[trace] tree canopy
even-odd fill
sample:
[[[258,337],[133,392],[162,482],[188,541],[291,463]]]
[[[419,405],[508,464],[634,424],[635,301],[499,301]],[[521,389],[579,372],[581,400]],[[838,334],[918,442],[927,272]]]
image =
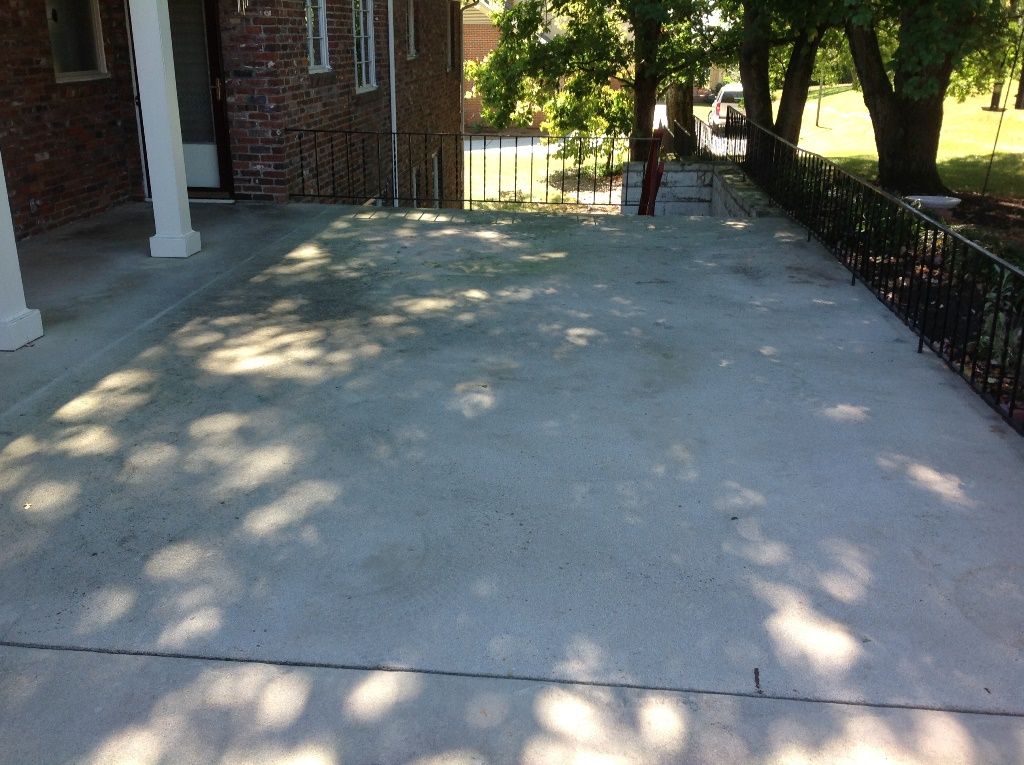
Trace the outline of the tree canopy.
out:
[[[1011,39],[1018,31],[1014,0],[609,0],[520,0],[495,17],[501,34],[498,46],[484,61],[466,68],[483,100],[483,117],[496,128],[529,123],[535,110],[544,110],[551,132],[649,136],[658,94],[683,92],[706,82],[711,64],[739,65],[748,117],[796,144],[809,88],[821,51],[825,52],[821,70],[855,71],[872,121],[879,157],[879,181],[890,189],[926,193],[944,190],[936,165],[943,101],[948,93],[961,96],[988,88],[1001,77]]]
[[[1002,39],[1001,28],[1008,23],[1009,6],[1002,0],[849,0],[845,30],[873,126],[879,158],[879,181],[884,187],[903,192],[944,194],[947,190],[937,171],[937,155],[943,115],[943,106],[954,72],[973,55],[993,47],[993,42]],[[896,42],[890,54],[884,42],[887,37]]]
[[[483,117],[496,128],[529,123],[535,110],[543,109],[554,132],[606,132],[650,135],[657,92],[670,81],[706,81],[715,30],[709,23],[711,9],[709,0],[613,0],[522,0],[496,16],[501,39],[496,49],[480,64],[467,66],[467,74],[483,97]]]

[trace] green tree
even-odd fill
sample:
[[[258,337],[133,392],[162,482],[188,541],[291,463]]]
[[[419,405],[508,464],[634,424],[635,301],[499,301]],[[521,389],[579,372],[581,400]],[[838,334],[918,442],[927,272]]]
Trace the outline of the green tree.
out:
[[[652,132],[654,111],[659,93],[670,84],[704,80],[708,72],[711,29],[705,24],[710,12],[709,0],[522,0],[495,17],[501,35],[496,49],[480,63],[466,68],[482,98],[484,119],[500,129],[512,124],[528,124],[536,108],[545,110],[548,128],[557,133],[607,133],[649,137]],[[643,147],[637,147],[633,157],[643,154]]]
[[[843,83],[850,83],[859,89],[859,84],[856,80],[855,69],[846,39],[841,26],[826,31],[819,46],[814,78],[822,80],[826,85],[833,85]]]
[[[862,89],[865,103],[870,113],[879,160],[879,182],[883,187],[904,193],[949,193],[937,169],[937,155],[943,117],[943,104],[954,73],[961,64],[976,52],[986,49],[1007,24],[1007,6],[1000,0],[846,0],[851,3],[845,29]],[[887,33],[895,37],[896,46],[891,58],[887,56],[881,41]]]
[[[844,9],[841,0],[725,0],[719,4],[736,37],[735,41],[747,115],[753,121],[793,143],[798,141],[810,83],[813,76],[817,54],[827,30],[842,24]],[[773,109],[772,90],[782,89],[777,111]]]

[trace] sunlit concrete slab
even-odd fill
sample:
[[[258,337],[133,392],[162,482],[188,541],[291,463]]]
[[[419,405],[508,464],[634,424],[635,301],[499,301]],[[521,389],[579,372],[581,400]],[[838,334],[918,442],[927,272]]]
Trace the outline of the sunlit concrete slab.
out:
[[[877,708],[768,699],[496,679],[89,654],[0,648],[0,691],[6,704],[0,720],[0,763],[73,762],[94,765],[183,762],[253,765],[408,763],[420,765],[612,763],[682,765],[716,763],[830,765],[841,762],[916,765],[1011,765],[1024,759],[1024,720],[936,711]]]
[[[1024,713],[1024,631],[1022,627],[1024,452],[1019,439],[933,356],[916,354],[913,336],[824,252],[784,221],[657,220],[383,212],[322,207],[236,208],[203,212],[204,252],[173,265],[125,255],[98,260],[125,285],[108,295],[56,277],[29,250],[25,290],[43,312],[77,294],[76,313],[25,352],[0,360],[6,414],[0,418],[0,636],[5,642],[212,658],[426,671],[862,704],[896,704],[953,712],[994,714],[1001,741],[1020,740],[1015,716]],[[89,330],[102,308],[124,318],[113,341],[101,345]],[[111,253],[125,244],[102,217],[93,232]],[[36,240],[37,251],[70,263],[57,235]],[[973,753],[988,741],[971,723],[961,731]]]

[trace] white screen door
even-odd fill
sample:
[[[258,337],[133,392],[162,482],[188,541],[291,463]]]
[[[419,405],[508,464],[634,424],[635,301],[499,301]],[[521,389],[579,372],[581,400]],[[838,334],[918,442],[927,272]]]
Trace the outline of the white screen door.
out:
[[[191,188],[219,189],[222,185],[215,118],[214,90],[208,51],[204,0],[170,0],[169,7],[173,54],[182,133],[187,185]]]

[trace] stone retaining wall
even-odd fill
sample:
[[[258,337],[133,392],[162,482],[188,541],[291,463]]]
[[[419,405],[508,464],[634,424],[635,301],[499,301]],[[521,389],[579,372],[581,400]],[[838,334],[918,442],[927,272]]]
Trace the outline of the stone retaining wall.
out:
[[[735,164],[724,162],[667,162],[655,206],[655,214],[659,216],[709,216],[725,218],[754,218],[777,214],[767,197],[754,185]],[[624,170],[625,183],[620,211],[626,215],[636,215],[642,190],[643,162],[630,162]]]

